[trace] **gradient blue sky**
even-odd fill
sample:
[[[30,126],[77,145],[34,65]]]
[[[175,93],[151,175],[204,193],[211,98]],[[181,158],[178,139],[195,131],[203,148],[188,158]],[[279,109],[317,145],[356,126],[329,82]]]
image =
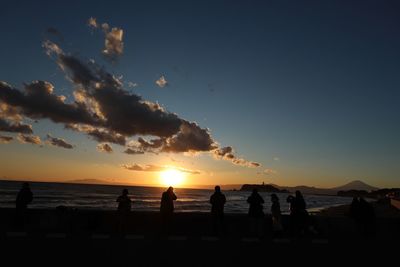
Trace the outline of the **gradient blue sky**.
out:
[[[282,185],[296,185],[303,184],[327,187],[358,179],[376,186],[399,187],[400,159],[400,5],[399,1],[145,1],[129,3],[120,1],[2,1],[0,12],[0,23],[3,27],[0,45],[0,79],[20,88],[25,81],[46,80],[55,85],[55,93],[72,97],[72,87],[53,61],[47,57],[41,45],[46,36],[46,28],[53,27],[62,34],[61,48],[85,59],[94,58],[114,74],[123,76],[124,81],[138,83],[137,87],[128,89],[152,101],[157,101],[170,111],[210,129],[213,137],[222,145],[232,145],[240,156],[262,163],[260,168],[250,169],[215,160],[207,155],[192,157],[172,154],[131,156],[120,153],[123,149],[116,147],[112,156],[96,152],[96,143],[82,134],[64,130],[62,126],[45,120],[33,125],[36,135],[44,136],[48,133],[63,138],[77,146],[71,151],[50,147],[37,147],[15,143],[0,145],[0,176],[13,179],[50,179],[99,178],[153,184],[155,177],[140,177],[141,173],[120,170],[119,163],[171,163],[170,157],[181,162],[183,166],[201,170],[203,174],[190,177],[190,184],[270,182]],[[110,64],[101,57],[100,52],[104,45],[104,39],[101,33],[92,30],[85,24],[90,16],[124,30],[124,54],[117,64]],[[60,175],[59,171],[75,167],[85,169],[83,178],[78,170],[66,176]],[[164,74],[170,86],[159,88],[153,82]],[[274,169],[276,174],[257,174],[265,169]],[[57,167],[53,172],[46,169],[49,164]],[[90,168],[98,169],[91,176]],[[17,169],[26,172],[16,175]]]

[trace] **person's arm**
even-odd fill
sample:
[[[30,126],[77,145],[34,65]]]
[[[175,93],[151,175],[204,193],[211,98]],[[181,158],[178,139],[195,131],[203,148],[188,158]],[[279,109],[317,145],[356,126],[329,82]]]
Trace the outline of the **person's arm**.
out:
[[[177,196],[173,193],[172,199],[175,200],[177,200]]]
[[[224,194],[223,196],[223,204],[227,203],[226,202],[226,198]]]

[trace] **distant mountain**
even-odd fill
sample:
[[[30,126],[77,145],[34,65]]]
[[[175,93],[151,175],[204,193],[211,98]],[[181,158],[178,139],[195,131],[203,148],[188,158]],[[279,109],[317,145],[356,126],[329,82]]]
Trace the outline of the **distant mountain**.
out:
[[[103,184],[107,185],[108,184],[112,184],[109,182],[104,180],[98,179],[77,179],[75,180],[70,180],[66,181],[66,183],[70,183],[85,184]]]
[[[351,190],[368,191],[366,192],[378,190],[379,188],[374,187],[367,184],[361,181],[357,180],[356,180],[341,186],[333,188],[332,189],[336,191],[347,191]]]
[[[298,190],[305,194],[324,195],[336,195],[337,191],[332,189],[321,188],[306,186],[297,186],[293,187],[281,186],[278,188],[284,189],[290,192],[294,192]]]

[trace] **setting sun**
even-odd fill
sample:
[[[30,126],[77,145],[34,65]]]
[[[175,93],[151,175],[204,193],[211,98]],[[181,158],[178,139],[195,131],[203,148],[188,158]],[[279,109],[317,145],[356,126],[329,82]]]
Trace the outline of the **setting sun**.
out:
[[[177,186],[181,185],[184,181],[185,176],[184,173],[178,170],[174,169],[167,169],[169,170],[162,171],[160,174],[161,182],[163,185],[170,186]]]

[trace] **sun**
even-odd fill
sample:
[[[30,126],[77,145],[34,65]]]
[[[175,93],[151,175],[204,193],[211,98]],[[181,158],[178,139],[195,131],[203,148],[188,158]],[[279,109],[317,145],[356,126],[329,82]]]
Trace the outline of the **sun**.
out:
[[[184,173],[176,169],[168,169],[164,171],[163,171],[160,173],[161,183],[166,186],[173,186],[173,187],[181,185],[184,181],[185,177]]]

